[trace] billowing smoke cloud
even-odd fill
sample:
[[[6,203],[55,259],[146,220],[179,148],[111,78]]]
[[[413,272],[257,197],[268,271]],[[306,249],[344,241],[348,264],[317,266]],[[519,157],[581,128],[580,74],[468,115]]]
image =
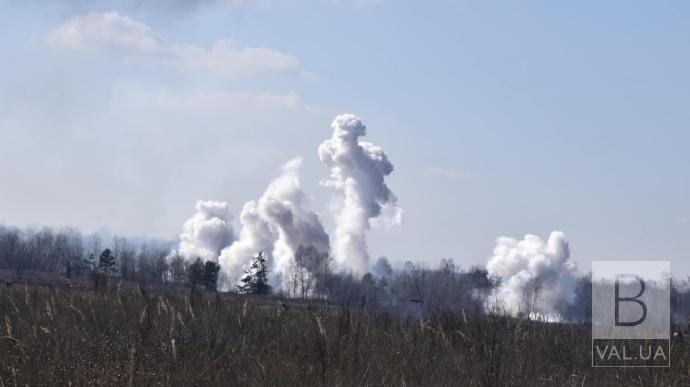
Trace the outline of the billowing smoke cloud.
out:
[[[206,259],[217,259],[233,283],[240,278],[244,269],[258,252],[262,251],[267,254],[269,268],[272,272],[273,286],[281,287],[281,275],[285,274],[298,248],[312,246],[321,252],[330,252],[330,242],[319,215],[310,208],[310,198],[301,188],[300,176],[301,158],[296,158],[284,165],[280,176],[272,181],[259,199],[245,203],[239,218],[240,228],[239,237],[235,241],[226,204],[219,202],[198,202],[196,215],[185,223],[180,245],[180,253],[191,257],[200,256]],[[329,178],[323,181],[324,185],[335,188],[339,193],[334,207],[336,224],[333,253],[340,267],[360,275],[367,272],[369,268],[366,234],[372,224],[400,224],[403,211],[397,207],[396,198],[383,180],[394,170],[382,148],[358,139],[366,134],[366,128],[358,117],[347,114],[336,117],[331,126],[334,130],[333,137],[319,146],[320,159],[330,170]]]
[[[308,196],[302,191],[299,175],[302,159],[297,157],[285,165],[280,176],[270,183],[258,202],[251,201],[245,204],[240,220],[242,227],[239,239],[222,252],[220,259],[221,265],[230,275],[232,279],[238,278],[247,262],[261,250],[269,255],[269,269],[273,271],[274,286],[279,286],[280,274],[284,273],[299,246],[313,246],[323,252],[329,251],[329,239],[318,214],[310,209]]]
[[[553,231],[546,243],[536,235],[526,235],[524,239],[519,241],[513,238],[501,237],[497,239],[497,244],[487,266],[487,270],[490,276],[500,277],[502,281],[496,293],[496,297],[500,307],[514,315],[520,313],[544,316],[555,316],[558,312],[558,306],[572,302],[575,279],[576,265],[570,258],[569,244],[564,233],[560,231]]]
[[[180,236],[179,253],[184,256],[190,259],[200,257],[206,260],[213,260],[217,258],[223,248],[233,242],[234,236],[231,220],[231,216],[226,203],[215,201],[197,201],[196,206],[196,213],[184,223],[182,234]]]
[[[355,273],[361,275],[367,272],[369,264],[369,257],[365,233],[370,229],[370,221],[376,220],[382,214],[389,224],[399,224],[402,217],[402,210],[397,207],[395,196],[384,182],[384,178],[393,171],[393,165],[388,159],[383,149],[368,142],[359,141],[359,137],[366,135],[366,127],[358,117],[350,114],[344,114],[336,117],[331,125],[334,131],[332,138],[319,145],[319,155],[321,160],[330,170],[330,176],[322,184],[336,189],[340,194],[335,205],[336,228],[333,243],[333,251],[335,259],[343,268],[351,270]]]
[[[232,283],[236,283],[240,277],[243,269],[249,262],[259,251],[267,252],[271,252],[276,239],[275,232],[271,229],[267,220],[259,213],[256,201],[248,201],[243,208],[240,217],[241,228],[238,240],[228,247],[223,249],[219,258],[219,262],[222,268],[228,275]]]
[[[275,262],[274,270],[281,273],[286,270],[296,250],[301,246],[307,247],[312,246],[321,252],[326,252],[330,251],[329,238],[321,222],[320,216],[309,208],[310,199],[301,188],[299,172],[302,162],[302,158],[296,158],[287,163],[283,168],[283,174],[271,183],[259,201],[259,210],[269,221],[278,234],[278,238],[273,251]]]

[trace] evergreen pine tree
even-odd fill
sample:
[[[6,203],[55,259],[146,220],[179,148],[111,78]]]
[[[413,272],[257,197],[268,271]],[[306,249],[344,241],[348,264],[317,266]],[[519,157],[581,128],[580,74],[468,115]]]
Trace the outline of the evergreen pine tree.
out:
[[[207,291],[213,292],[217,291],[217,285],[218,275],[220,270],[220,266],[218,263],[211,261],[207,261],[204,265],[203,278],[203,284]]]
[[[271,290],[267,280],[267,275],[268,271],[266,267],[266,258],[262,251],[257,256],[253,258],[250,268],[245,271],[245,273],[241,279],[241,284],[237,286],[240,293],[249,294],[255,294],[260,295],[269,294]]]
[[[115,269],[116,262],[116,258],[110,249],[106,248],[100,255],[98,261],[98,266],[101,272],[107,275],[112,273]]]
[[[201,259],[198,257],[193,263],[188,266],[186,273],[185,284],[191,288],[196,289],[199,285],[203,285],[204,281],[204,264]]]

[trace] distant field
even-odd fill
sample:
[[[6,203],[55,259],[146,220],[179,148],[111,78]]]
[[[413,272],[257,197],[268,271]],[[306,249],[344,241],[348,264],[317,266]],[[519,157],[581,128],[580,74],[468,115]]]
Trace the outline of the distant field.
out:
[[[96,293],[86,290],[1,285],[0,290],[0,386],[47,385],[168,385],[191,386],[221,385],[236,386],[367,386],[379,385],[402,386],[595,386],[618,385],[651,386],[690,386],[688,358],[690,347],[681,339],[674,342],[671,369],[593,369],[590,365],[590,328],[586,326],[550,324],[492,316],[475,322],[454,314],[440,314],[428,320],[404,319],[392,314],[360,309],[296,303],[282,305],[274,299],[195,294],[153,296],[141,291]]]

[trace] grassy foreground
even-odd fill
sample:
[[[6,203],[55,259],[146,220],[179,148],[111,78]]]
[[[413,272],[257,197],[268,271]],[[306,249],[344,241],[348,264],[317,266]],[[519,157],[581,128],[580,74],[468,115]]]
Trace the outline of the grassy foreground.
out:
[[[590,328],[585,326],[549,324],[491,316],[480,321],[472,321],[457,315],[441,314],[429,320],[404,319],[394,314],[313,304],[292,304],[289,308],[279,307],[275,300],[236,296],[194,295],[150,296],[141,291],[102,294],[81,290],[0,285],[0,386],[78,385],[273,386],[459,386],[689,386],[688,365],[690,349],[686,341],[674,342],[671,368],[643,368],[593,369],[590,365]]]

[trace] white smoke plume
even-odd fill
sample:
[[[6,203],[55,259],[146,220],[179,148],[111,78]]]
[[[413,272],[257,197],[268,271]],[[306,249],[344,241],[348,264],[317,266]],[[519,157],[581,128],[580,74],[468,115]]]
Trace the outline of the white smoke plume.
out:
[[[226,203],[215,201],[197,201],[196,206],[196,213],[184,223],[178,251],[181,255],[189,259],[194,259],[199,256],[205,260],[215,260],[222,249],[234,241],[234,235],[231,222],[232,218],[231,214]]]
[[[329,251],[329,238],[321,222],[320,216],[309,207],[310,197],[302,190],[299,175],[302,159],[296,158],[284,165],[280,176],[270,183],[258,202],[248,202],[243,209],[240,219],[242,226],[239,239],[222,252],[220,260],[222,267],[230,274],[232,279],[238,278],[247,262],[261,250],[269,256],[268,265],[273,274],[274,286],[279,286],[280,274],[284,274],[296,250],[301,246],[313,246],[323,252]]]
[[[222,250],[219,259],[220,266],[227,274],[232,284],[236,283],[241,276],[242,272],[252,258],[260,251],[267,252],[271,251],[276,239],[276,235],[271,229],[266,219],[259,213],[256,201],[248,201],[243,208],[240,217],[241,228],[238,240],[228,247]]]
[[[319,215],[310,209],[309,203],[310,199],[301,188],[299,173],[302,162],[302,158],[296,158],[284,165],[282,175],[271,183],[259,201],[260,212],[269,220],[272,227],[277,233],[278,237],[272,253],[275,261],[274,271],[281,273],[286,270],[297,249],[301,246],[307,247],[312,246],[321,252],[326,252],[330,251],[329,237],[323,226]]]
[[[496,297],[500,307],[514,315],[520,313],[548,317],[557,315],[559,304],[572,302],[574,292],[576,265],[570,258],[569,244],[564,233],[560,231],[553,231],[546,242],[534,235],[526,235],[522,241],[506,237],[497,238],[497,244],[487,265],[488,274],[493,277],[500,277],[502,281],[496,293]]]
[[[330,170],[329,178],[323,181],[324,185],[334,188],[340,193],[335,206],[336,227],[333,242],[333,251],[335,259],[342,268],[348,269],[359,275],[366,273],[369,267],[369,257],[366,238],[366,232],[370,229],[371,221],[382,221],[388,224],[400,224],[403,212],[397,206],[397,200],[383,179],[394,170],[383,149],[370,143],[358,140],[366,134],[366,127],[358,117],[350,114],[344,114],[336,117],[331,126],[334,131],[332,137],[319,145],[319,155],[321,160]],[[383,219],[377,219],[381,214]]]

